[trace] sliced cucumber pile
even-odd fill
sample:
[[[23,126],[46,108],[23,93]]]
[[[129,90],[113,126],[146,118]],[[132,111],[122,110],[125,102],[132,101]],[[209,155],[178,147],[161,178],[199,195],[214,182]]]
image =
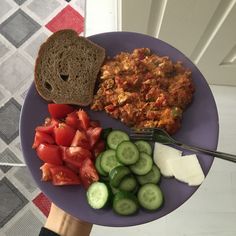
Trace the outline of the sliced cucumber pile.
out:
[[[134,142],[131,141],[129,137],[125,132],[118,130],[109,130],[106,134],[107,149],[98,156],[95,162],[95,166],[100,176],[100,182],[93,183],[87,190],[87,199],[89,204],[92,208],[99,209],[107,206],[108,199],[112,199],[112,205],[114,212],[120,215],[131,215],[136,213],[140,207],[151,211],[159,209],[163,202],[163,195],[161,190],[158,185],[161,175],[158,167],[153,162],[151,145],[147,142],[142,140]]]
[[[108,202],[109,198],[109,191],[105,183],[99,182],[93,182],[89,187],[87,191],[87,200],[90,206],[95,209],[100,209],[104,207],[105,207]]]

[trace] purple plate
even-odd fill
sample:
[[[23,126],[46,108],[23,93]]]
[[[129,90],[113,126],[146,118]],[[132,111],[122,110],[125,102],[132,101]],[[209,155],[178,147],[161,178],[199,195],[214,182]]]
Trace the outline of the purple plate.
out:
[[[41,191],[57,205],[72,215],[81,219],[95,224],[107,226],[128,226],[137,225],[152,221],[164,216],[173,211],[187,201],[197,189],[197,187],[190,187],[186,184],[179,182],[174,179],[170,179],[162,178],[160,186],[164,194],[165,200],[163,207],[159,211],[149,212],[140,209],[136,215],[124,217],[114,214],[113,209],[98,210],[94,210],[87,205],[85,190],[80,186],[72,186],[56,187],[49,183],[41,182],[41,172],[39,169],[42,163],[36,155],[36,151],[31,148],[33,142],[35,127],[43,123],[44,119],[49,115],[47,109],[47,103],[38,94],[33,83],[29,90],[22,109],[20,123],[20,135],[23,154],[27,165],[33,177]],[[174,61],[180,60],[187,67],[192,71],[192,76],[196,89],[193,102],[185,112],[182,123],[182,127],[174,137],[188,144],[198,145],[202,147],[215,150],[218,142],[218,115],[216,105],[213,96],[209,87],[203,76],[194,64],[184,55],[175,48],[160,40],[152,37],[140,34],[127,32],[113,32],[109,33],[100,34],[89,37],[92,41],[100,45],[106,49],[106,55],[113,56],[122,51],[131,51],[136,48],[147,47],[159,55],[167,55]],[[103,128],[111,127],[129,132],[128,128],[120,122],[109,117],[103,112],[96,112],[86,109],[92,119],[99,119]],[[213,162],[213,157],[199,154],[198,158],[205,174],[207,174]]]

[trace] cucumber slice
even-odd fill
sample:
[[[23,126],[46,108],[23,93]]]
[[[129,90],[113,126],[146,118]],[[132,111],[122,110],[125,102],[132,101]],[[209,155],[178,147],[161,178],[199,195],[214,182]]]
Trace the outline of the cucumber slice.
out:
[[[136,177],[139,183],[142,185],[149,183],[157,184],[159,181],[161,176],[160,171],[156,165],[153,165],[151,170],[145,175],[139,175],[139,176],[137,175]]]
[[[110,184],[111,190],[114,196],[117,192],[121,191],[119,189],[114,187],[111,185]]]
[[[137,162],[134,164],[130,166],[131,171],[135,174],[138,175],[144,175],[146,174],[152,169],[153,163],[152,157],[145,153],[141,152],[140,154],[140,158],[139,158],[138,162]]]
[[[101,158],[103,153],[100,153],[96,159],[95,162],[95,167],[98,172],[101,176],[107,176],[107,174],[101,167]]]
[[[109,147],[109,148],[114,149],[116,149],[119,144],[124,141],[128,141],[129,140],[129,136],[125,132],[118,130],[113,130],[115,131],[111,131],[108,135],[107,139],[107,143]]]
[[[116,193],[113,200],[113,208],[116,213],[122,215],[131,215],[137,212],[138,208],[139,208],[138,203],[136,196],[131,193],[127,192],[123,192],[121,191],[117,193]]]
[[[139,140],[135,142],[135,144],[140,152],[143,152],[151,156],[152,154],[152,149],[151,145],[147,142],[143,140]]]
[[[101,157],[101,161],[100,163],[101,167],[104,172],[108,173],[115,167],[121,164],[117,161],[116,154],[117,153],[113,150],[109,149],[105,151],[104,151]]]
[[[106,183],[110,182],[109,181],[109,176],[108,175],[106,176],[102,176],[101,174],[100,179],[100,181]]]
[[[137,185],[137,181],[134,176],[130,175],[129,176],[125,176],[121,181],[119,185],[119,189],[122,191],[133,192],[136,188],[138,184]]]
[[[161,190],[157,185],[149,183],[142,186],[141,187],[139,190],[137,195],[138,199],[139,202],[142,207],[148,210],[155,210],[159,208],[160,208],[163,203],[163,195]]]
[[[109,196],[109,191],[105,183],[99,182],[93,182],[89,187],[87,191],[87,199],[88,203],[92,208],[96,209],[100,209],[104,207],[105,207],[108,202]]]
[[[116,154],[118,161],[122,163],[122,164],[129,165],[136,163],[139,159],[139,153],[138,149],[136,145],[129,141],[123,141],[118,145],[116,150]]]
[[[109,175],[110,183],[113,187],[118,187],[121,181],[125,176],[130,174],[131,172],[129,168],[125,166],[118,166],[114,168],[110,171]]]

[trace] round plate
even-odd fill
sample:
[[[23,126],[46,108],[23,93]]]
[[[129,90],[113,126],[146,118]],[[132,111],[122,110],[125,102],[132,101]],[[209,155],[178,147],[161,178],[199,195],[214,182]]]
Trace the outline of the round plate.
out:
[[[23,154],[27,165],[33,177],[41,191],[57,205],[72,215],[81,219],[95,224],[107,226],[129,226],[141,224],[152,221],[164,216],[177,208],[190,198],[197,189],[197,187],[191,187],[172,178],[162,178],[160,186],[164,194],[165,200],[163,207],[159,211],[149,212],[140,209],[136,215],[124,217],[115,214],[112,209],[96,210],[90,208],[86,201],[86,194],[84,189],[80,186],[69,186],[57,187],[52,185],[52,183],[42,182],[40,167],[42,163],[36,155],[36,151],[31,148],[33,143],[35,127],[43,123],[44,119],[49,115],[47,109],[47,102],[42,99],[38,94],[33,83],[29,90],[22,109],[20,124],[20,135]],[[209,87],[203,76],[197,68],[188,58],[175,48],[160,40],[152,37],[140,34],[127,32],[112,32],[108,33],[100,34],[89,37],[92,41],[105,48],[107,56],[113,56],[122,51],[131,51],[136,48],[147,47],[153,52],[163,56],[168,56],[174,61],[182,61],[184,65],[192,71],[192,78],[196,88],[193,101],[184,113],[182,127],[175,136],[178,140],[190,145],[194,145],[215,150],[218,142],[218,115],[216,105],[213,96]],[[92,119],[99,119],[103,128],[110,127],[123,130],[129,132],[129,128],[120,122],[111,118],[104,112],[94,112],[86,108],[91,118]],[[200,154],[197,155],[206,176],[213,162],[213,157]]]

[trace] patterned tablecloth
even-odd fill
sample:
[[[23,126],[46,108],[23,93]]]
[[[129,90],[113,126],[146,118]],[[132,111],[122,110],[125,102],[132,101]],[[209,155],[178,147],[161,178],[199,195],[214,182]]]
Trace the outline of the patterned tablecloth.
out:
[[[57,30],[65,28],[73,28],[81,35],[83,35],[84,29],[84,18],[85,0],[73,0],[69,1],[61,0],[0,0],[0,162],[24,162],[21,150],[19,135],[19,120],[21,108],[28,89],[33,80],[33,72],[35,59],[40,45],[50,35]],[[0,236],[31,236],[38,235],[40,228],[44,223],[50,207],[50,202],[37,187],[26,167],[12,167],[0,166]]]

